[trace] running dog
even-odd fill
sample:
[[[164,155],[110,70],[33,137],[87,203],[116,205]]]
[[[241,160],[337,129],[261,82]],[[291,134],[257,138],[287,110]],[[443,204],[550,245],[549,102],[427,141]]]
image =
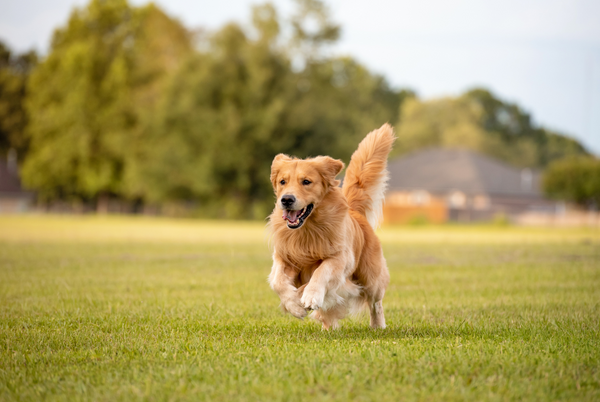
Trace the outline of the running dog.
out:
[[[389,274],[380,243],[374,232],[381,219],[384,194],[388,178],[387,158],[395,139],[392,127],[386,124],[365,137],[352,156],[341,187],[336,177],[344,167],[344,162],[325,156],[301,159],[281,154],[276,156],[272,164],[270,178],[277,198],[275,208],[268,220],[273,248],[273,266],[268,279],[271,287],[280,297],[282,309],[302,319],[312,310],[312,317],[321,322],[324,329],[337,328],[339,320],[368,306],[370,311],[370,324],[372,328],[386,328],[382,300],[389,282]]]

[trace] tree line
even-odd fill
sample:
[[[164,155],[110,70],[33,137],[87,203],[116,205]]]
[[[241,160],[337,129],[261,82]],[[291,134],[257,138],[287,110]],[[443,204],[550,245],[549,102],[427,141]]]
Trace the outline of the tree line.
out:
[[[14,56],[5,45],[0,45],[0,152],[17,149],[23,183],[36,191],[40,203],[61,200],[100,204],[109,197],[136,205],[168,206],[184,204],[201,215],[214,217],[263,218],[272,206],[272,192],[268,178],[272,156],[281,152],[303,157],[327,154],[347,161],[364,134],[386,122],[396,125],[399,138],[395,156],[427,146],[463,146],[485,153],[517,166],[543,168],[558,159],[589,154],[577,141],[534,125],[529,115],[517,105],[502,101],[485,89],[474,89],[458,97],[422,101],[412,90],[393,88],[384,77],[372,72],[352,57],[332,56],[328,50],[339,37],[340,27],[331,20],[327,7],[320,0],[297,0],[293,14],[282,17],[271,4],[253,6],[250,23],[230,23],[213,32],[188,29],[153,4],[135,8],[125,0],[92,0],[87,6],[73,10],[66,24],[55,31],[48,54],[39,60],[33,52]]]

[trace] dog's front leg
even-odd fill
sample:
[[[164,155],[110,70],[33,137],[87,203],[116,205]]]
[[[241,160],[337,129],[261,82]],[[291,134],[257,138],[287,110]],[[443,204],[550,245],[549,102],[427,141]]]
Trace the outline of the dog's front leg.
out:
[[[307,312],[301,304],[297,289],[294,285],[294,279],[297,271],[287,265],[274,254],[273,259],[273,264],[271,272],[268,279],[271,288],[277,293],[280,298],[282,308],[298,318],[302,318],[306,316]]]
[[[321,264],[314,272],[308,284],[304,290],[301,300],[301,304],[307,309],[318,310],[323,307],[325,296],[328,292],[337,290],[345,281],[347,276],[346,272],[351,264],[348,260],[345,255],[340,255],[333,258],[325,259]]]

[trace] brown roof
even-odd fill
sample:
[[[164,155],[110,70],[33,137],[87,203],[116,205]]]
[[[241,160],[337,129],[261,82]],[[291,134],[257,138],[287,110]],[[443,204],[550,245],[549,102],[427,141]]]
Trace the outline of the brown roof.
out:
[[[468,194],[476,194],[505,195],[535,197],[541,197],[540,184],[540,173],[530,170],[532,180],[530,187],[522,181],[523,171],[512,167],[502,162],[465,149],[454,149],[432,148],[410,154],[391,161],[389,165],[390,176],[389,187],[390,191],[423,189],[434,193],[444,193],[449,191],[458,190]]]

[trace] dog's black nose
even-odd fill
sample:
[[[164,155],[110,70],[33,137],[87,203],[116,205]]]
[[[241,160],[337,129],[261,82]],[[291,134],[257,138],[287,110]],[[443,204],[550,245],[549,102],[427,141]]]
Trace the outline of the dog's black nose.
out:
[[[288,208],[292,206],[295,202],[296,200],[295,196],[287,194],[281,197],[281,203],[284,208]]]

